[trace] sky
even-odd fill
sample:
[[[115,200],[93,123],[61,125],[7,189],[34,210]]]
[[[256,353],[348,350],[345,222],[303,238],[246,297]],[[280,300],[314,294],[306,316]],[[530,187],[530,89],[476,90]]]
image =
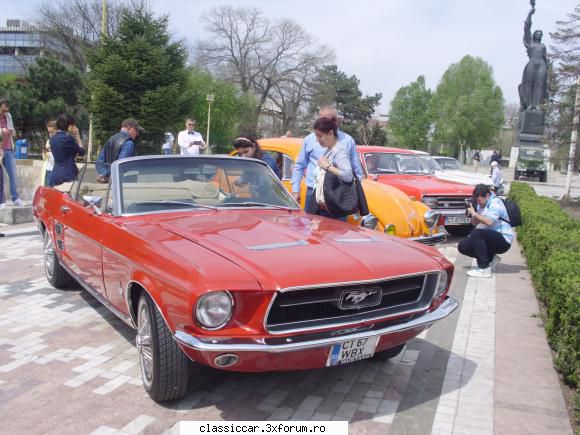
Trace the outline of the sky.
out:
[[[315,1],[311,0],[199,0],[195,1],[177,0],[150,0],[150,5],[157,14],[169,14],[170,31],[175,38],[183,39],[192,47],[197,40],[208,38],[199,17],[219,5],[256,7],[272,20],[290,18],[299,24],[320,43],[330,46],[336,52],[336,63],[341,71],[359,78],[361,91],[366,94],[382,93],[383,98],[377,113],[388,114],[390,103],[399,88],[413,82],[420,75],[424,75],[428,88],[435,89],[446,69],[466,55],[481,57],[492,66],[496,82],[502,89],[506,103],[519,103],[517,87],[521,80],[522,71],[528,59],[522,42],[524,21],[530,9],[529,0],[358,0]],[[579,2],[572,0],[537,0],[532,30],[541,29],[545,35],[543,41],[549,49],[551,42],[549,33],[556,31],[556,21],[565,20]],[[9,18],[29,19],[34,16],[34,8],[38,0],[4,1],[0,11],[0,26]]]

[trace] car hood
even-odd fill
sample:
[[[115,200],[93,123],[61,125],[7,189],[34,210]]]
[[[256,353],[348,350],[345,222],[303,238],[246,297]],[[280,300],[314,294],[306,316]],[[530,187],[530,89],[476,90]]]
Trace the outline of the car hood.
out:
[[[396,187],[365,178],[362,181],[363,188],[367,197],[369,211],[377,217],[385,226],[389,224],[399,223],[404,222],[404,228],[397,224],[397,235],[404,238],[421,236],[424,219],[424,212],[419,211],[415,203],[417,201],[412,201],[408,195]]]
[[[255,276],[265,290],[317,284],[370,280],[437,270],[441,268],[441,254],[434,249],[415,248],[415,243],[350,225],[339,221],[308,215],[302,212],[251,210],[234,211],[230,210],[193,216],[184,215],[171,217],[161,215],[157,224],[164,229],[200,245],[238,265]]]
[[[442,171],[436,171],[435,174],[437,178],[444,180],[457,182],[471,185],[484,184],[488,185],[492,184],[491,177],[481,174],[477,174],[464,171],[460,170],[444,170]]]
[[[434,195],[471,195],[473,190],[473,186],[439,179],[432,175],[386,174],[381,174],[371,177],[377,181],[397,187],[409,195],[414,196],[419,200],[425,195],[433,196]]]

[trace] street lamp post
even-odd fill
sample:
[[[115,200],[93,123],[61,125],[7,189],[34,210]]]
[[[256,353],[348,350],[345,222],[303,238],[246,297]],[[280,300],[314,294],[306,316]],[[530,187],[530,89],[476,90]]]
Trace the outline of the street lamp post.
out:
[[[208,117],[207,126],[206,139],[208,147],[210,146],[210,133],[211,113],[211,106],[214,101],[214,94],[207,94],[206,99],[208,103]]]

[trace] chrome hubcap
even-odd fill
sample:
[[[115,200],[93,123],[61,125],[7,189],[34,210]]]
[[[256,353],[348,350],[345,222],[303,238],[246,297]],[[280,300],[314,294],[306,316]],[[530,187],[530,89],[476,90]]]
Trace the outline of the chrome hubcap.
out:
[[[55,263],[54,254],[55,256],[52,240],[49,234],[45,234],[44,253],[44,259],[46,274],[49,279],[51,279],[53,275],[54,267],[54,261]]]
[[[152,380],[153,364],[153,352],[151,334],[151,325],[148,313],[147,307],[144,303],[139,311],[138,326],[139,324],[136,340],[136,346],[139,353],[140,361],[143,373],[147,380]]]

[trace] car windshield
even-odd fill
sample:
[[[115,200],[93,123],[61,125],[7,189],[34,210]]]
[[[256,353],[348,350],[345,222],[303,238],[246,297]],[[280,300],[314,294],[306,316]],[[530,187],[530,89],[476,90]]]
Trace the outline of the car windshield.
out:
[[[521,148],[518,155],[526,159],[543,160],[543,152],[544,151],[540,150]]]
[[[230,157],[186,157],[164,158],[160,157],[124,161],[118,163],[118,173],[120,189],[120,201],[121,213],[130,214],[168,210],[200,209],[207,210],[236,207],[245,208],[297,208],[296,204],[279,181],[265,164],[254,160]]]
[[[452,158],[434,158],[437,162],[441,168],[445,169],[454,170],[460,170],[461,166],[457,160]]]
[[[365,153],[364,157],[366,163],[368,174],[395,173],[422,174],[430,174],[432,171],[422,161],[417,155],[413,154],[389,153]]]
[[[419,158],[425,169],[431,172],[440,171],[444,170],[443,169],[439,164],[432,156],[426,155],[420,155]]]

